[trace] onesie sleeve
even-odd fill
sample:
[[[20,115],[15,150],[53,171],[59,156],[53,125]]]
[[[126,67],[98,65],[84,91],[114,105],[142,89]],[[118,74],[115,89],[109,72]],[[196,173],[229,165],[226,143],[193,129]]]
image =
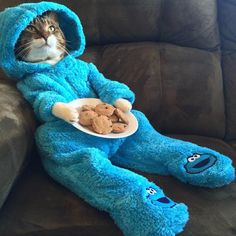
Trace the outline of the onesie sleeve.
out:
[[[99,72],[95,65],[91,63],[88,64],[89,68],[89,72],[88,79],[94,90],[102,101],[110,104],[114,104],[117,99],[122,98],[126,99],[132,103],[133,104],[135,97],[134,93],[132,92],[128,86],[122,83],[116,81],[112,81],[105,78],[103,74]]]
[[[67,102],[67,100],[63,94],[63,90],[64,89],[60,88],[60,85],[56,83],[48,77],[40,74],[41,75],[35,75],[29,78],[27,78],[17,83],[17,87],[21,92],[25,98],[33,107],[35,113],[38,119],[43,122],[52,121],[59,118],[57,118],[52,114],[52,109],[53,105],[57,102]]]

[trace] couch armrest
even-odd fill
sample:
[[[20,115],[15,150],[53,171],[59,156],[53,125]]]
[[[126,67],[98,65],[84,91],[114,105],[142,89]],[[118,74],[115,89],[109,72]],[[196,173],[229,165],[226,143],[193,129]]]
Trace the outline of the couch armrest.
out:
[[[33,145],[33,135],[36,124],[32,110],[29,105],[24,99],[21,95],[16,89],[15,84],[4,80],[3,80],[1,76],[0,81],[0,208],[5,200],[13,184],[19,175],[29,159],[29,153]]]

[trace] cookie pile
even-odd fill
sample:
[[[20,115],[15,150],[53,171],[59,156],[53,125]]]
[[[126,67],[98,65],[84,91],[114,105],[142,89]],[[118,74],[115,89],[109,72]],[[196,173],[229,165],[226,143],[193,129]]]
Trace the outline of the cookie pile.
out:
[[[79,114],[79,123],[83,126],[87,127],[88,129],[97,133],[100,134],[119,133],[125,132],[129,123],[129,121],[127,115],[119,109],[111,105],[106,103],[101,103],[103,104],[98,104],[97,106],[87,105],[82,106],[82,108]]]

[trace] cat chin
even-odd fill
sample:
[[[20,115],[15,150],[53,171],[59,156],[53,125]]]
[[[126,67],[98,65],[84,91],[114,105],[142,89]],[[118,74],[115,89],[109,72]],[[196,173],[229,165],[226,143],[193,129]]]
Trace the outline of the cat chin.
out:
[[[59,57],[60,59],[63,52],[60,50],[56,48],[52,48],[47,46],[43,46],[42,48],[33,48],[29,51],[28,55],[23,59],[28,62],[36,63],[54,60],[57,61]],[[50,60],[47,59],[50,58]],[[48,64],[50,64],[49,62]]]
[[[60,56],[56,57],[48,59],[36,60],[34,61],[25,59],[24,61],[31,63],[38,64],[47,64],[54,65],[58,63],[63,57],[64,56]]]
[[[43,61],[38,62],[38,64],[47,64],[54,65],[58,63],[62,58],[63,57],[59,57],[55,58]]]

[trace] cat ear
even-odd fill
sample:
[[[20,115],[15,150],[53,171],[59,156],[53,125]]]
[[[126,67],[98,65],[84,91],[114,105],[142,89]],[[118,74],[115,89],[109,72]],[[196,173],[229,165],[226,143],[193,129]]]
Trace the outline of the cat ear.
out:
[[[44,15],[53,20],[57,22],[58,20],[57,13],[54,11],[48,11],[43,14]]]

